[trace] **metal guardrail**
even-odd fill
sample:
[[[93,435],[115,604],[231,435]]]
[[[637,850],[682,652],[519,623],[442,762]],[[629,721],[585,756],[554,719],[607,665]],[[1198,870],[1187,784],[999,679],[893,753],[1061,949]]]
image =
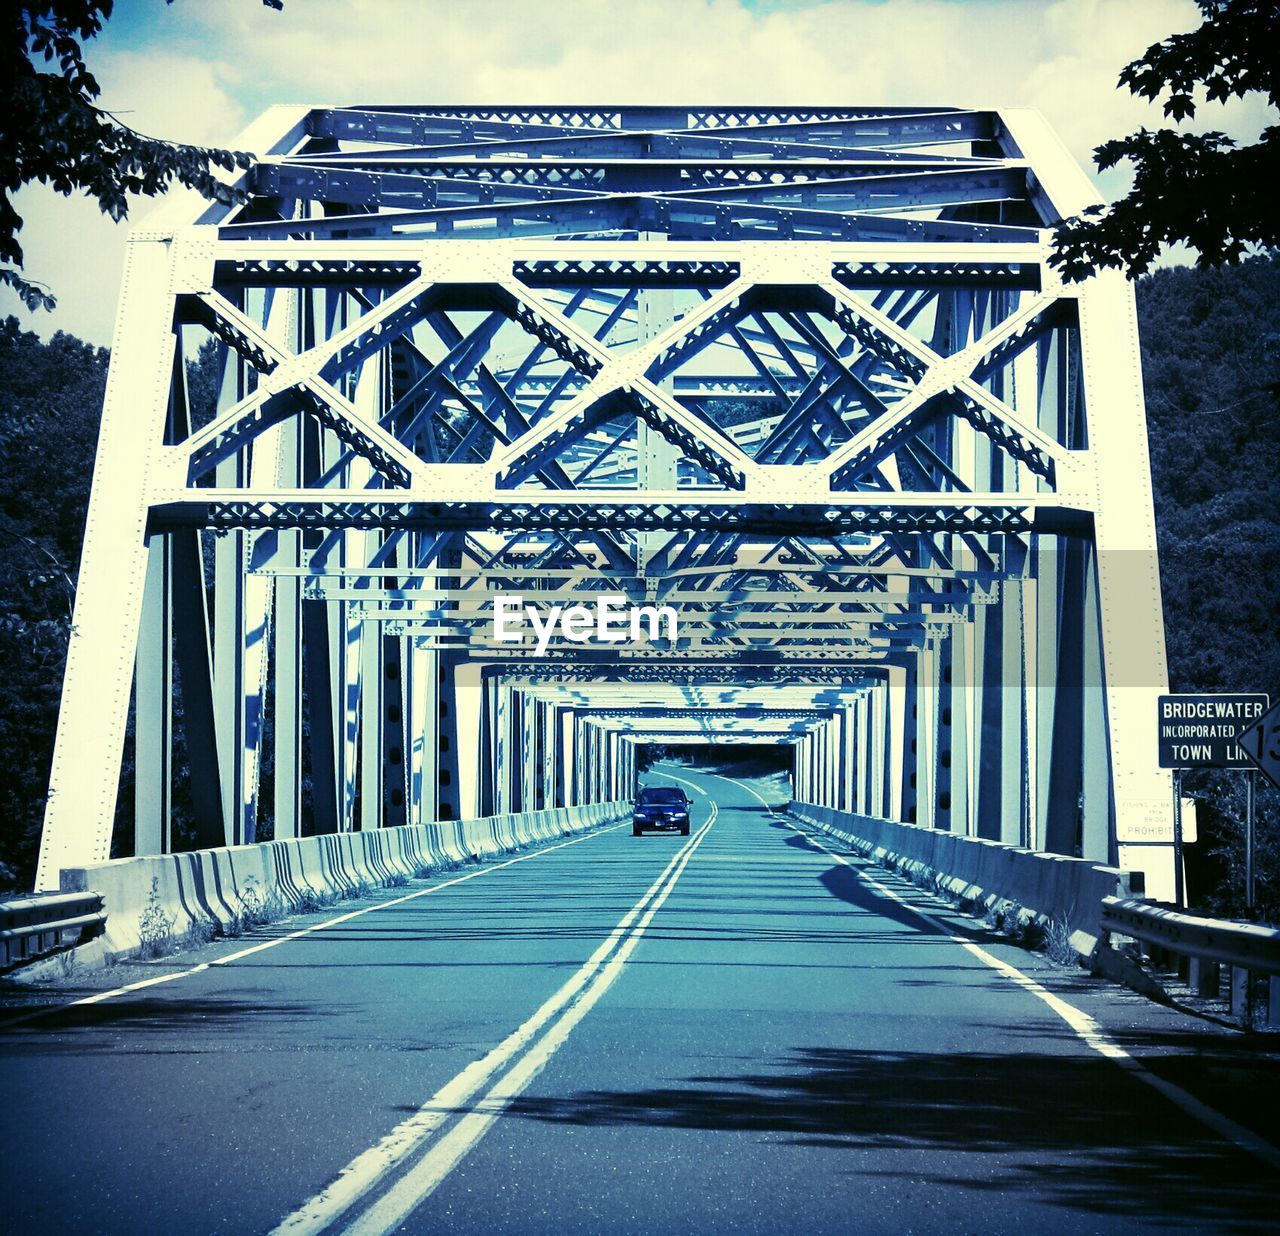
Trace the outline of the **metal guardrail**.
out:
[[[6,969],[63,946],[80,943],[101,933],[107,920],[101,894],[89,892],[41,894],[13,898],[0,903],[0,969]]]
[[[1102,930],[1153,944],[1171,953],[1253,972],[1280,976],[1280,930],[1254,925],[1193,916],[1159,904],[1142,900],[1107,897],[1102,900]]]

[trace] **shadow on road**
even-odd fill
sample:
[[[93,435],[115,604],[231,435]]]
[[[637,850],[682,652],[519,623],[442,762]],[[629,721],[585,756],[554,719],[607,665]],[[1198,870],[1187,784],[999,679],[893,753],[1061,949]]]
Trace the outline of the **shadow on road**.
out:
[[[291,1028],[335,1016],[341,1010],[335,1005],[324,1009],[303,1001],[276,1001],[269,1004],[248,994],[242,998],[223,996],[154,999],[143,995],[113,999],[95,1004],[13,1007],[0,1022],[0,1043],[6,1056],[68,1054],[85,1055],[97,1052],[150,1051],[148,1036],[156,1036],[165,1041],[176,1032],[195,1031],[210,1035],[243,1033],[247,1026],[283,1021]],[[125,1046],[119,1035],[142,1036]],[[60,1037],[69,1031],[90,1032],[69,1037]]]
[[[837,864],[819,876],[819,883],[835,897],[853,907],[892,921],[920,934],[937,936],[945,934],[917,914],[889,897],[879,893],[865,883],[852,868]]]
[[[1139,1085],[1103,1059],[1078,1056],[883,1053],[822,1048],[797,1050],[770,1069],[733,1076],[692,1077],[684,1085],[633,1091],[591,1091],[568,1097],[521,1096],[508,1111],[514,1117],[581,1126],[626,1125],[787,1136],[796,1144],[839,1151],[939,1151],[933,1174],[924,1160],[926,1179],[983,1193],[1024,1193],[1067,1209],[1132,1218],[1146,1230],[1170,1230],[1187,1224],[1222,1232],[1274,1230],[1279,1198],[1272,1173],[1262,1162],[1224,1142],[1153,1095],[1115,1092]],[[859,1153],[846,1170],[861,1174],[921,1178],[922,1160],[913,1153],[899,1171],[890,1160]],[[947,1154],[991,1156],[978,1166],[970,1159],[949,1160]],[[842,1170],[837,1160],[824,1170]]]

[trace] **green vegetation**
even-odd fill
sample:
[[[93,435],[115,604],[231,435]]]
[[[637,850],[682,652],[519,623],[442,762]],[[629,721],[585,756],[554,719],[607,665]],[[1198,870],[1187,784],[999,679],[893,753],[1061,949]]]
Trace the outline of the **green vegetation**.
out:
[[[1217,271],[1162,270],[1138,282],[1138,297],[1165,600],[1171,684],[1178,691],[1263,690],[1280,700],[1280,259],[1260,258]],[[0,325],[0,661],[6,669],[0,681],[0,887],[29,887],[35,864],[78,558],[108,353],[60,333],[45,344],[11,319]],[[1187,790],[1200,800],[1200,842],[1189,850],[1191,894],[1196,903],[1218,912],[1239,913],[1243,860],[1243,774],[1209,773],[1188,779]],[[1264,916],[1280,922],[1280,793],[1259,789],[1258,892]],[[125,817],[131,801],[131,767],[127,759],[121,801]]]
[[[1280,172],[1280,128],[1273,115],[1255,143],[1241,146],[1222,132],[1193,133],[1171,128],[1145,129],[1105,143],[1095,150],[1094,162],[1101,171],[1128,162],[1134,179],[1130,193],[1110,206],[1094,206],[1057,227],[1053,259],[1068,280],[1084,279],[1101,267],[1119,267],[1133,277],[1146,273],[1168,244],[1184,243],[1196,251],[1198,264],[1205,269],[1239,262],[1246,254],[1273,249],[1280,243],[1280,221],[1270,189]],[[1163,100],[1163,113],[1176,123],[1195,118],[1200,101],[1217,103],[1264,94],[1273,110],[1280,104],[1280,61],[1274,53],[1280,36],[1280,7],[1271,0],[1196,0],[1204,21],[1197,30],[1175,34],[1153,45],[1121,71],[1118,84],[1144,100]]]
[[[242,202],[244,193],[221,180],[217,174],[251,166],[251,155],[154,139],[135,131],[100,104],[101,87],[84,61],[82,44],[95,39],[112,15],[114,0],[38,0],[20,5],[7,5],[0,26],[0,286],[11,286],[29,308],[52,308],[57,302],[44,285],[23,277],[23,252],[18,239],[23,223],[10,196],[25,183],[43,183],[66,197],[82,191],[97,202],[102,211],[118,221],[128,217],[130,195],[152,196],[177,182],[216,202]],[[281,9],[284,0],[262,0],[267,7]]]
[[[0,851],[0,886],[30,888],[38,844],[89,485],[109,354],[60,332],[45,344],[10,318],[0,326],[0,666]]]
[[[1139,280],[1137,288],[1171,685],[1174,691],[1264,691],[1280,701],[1280,259],[1272,256],[1217,270],[1167,269]],[[1189,886],[1193,900],[1223,914],[1243,913],[1243,829],[1245,773],[1211,772],[1186,777],[1186,791],[1199,800],[1200,843],[1188,849]],[[1260,909],[1272,921],[1280,921],[1280,795],[1260,780],[1257,872]]]
[[[175,919],[166,913],[158,889],[158,878],[153,876],[147,902],[140,920],[139,934],[140,942],[140,955],[148,960],[165,956],[174,951],[177,946],[174,934]]]

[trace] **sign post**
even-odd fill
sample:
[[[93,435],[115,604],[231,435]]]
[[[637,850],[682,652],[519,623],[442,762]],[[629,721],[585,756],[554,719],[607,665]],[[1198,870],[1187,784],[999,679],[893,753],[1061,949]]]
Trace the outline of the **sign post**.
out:
[[[1175,769],[1172,776],[1173,786],[1173,834],[1175,898],[1175,905],[1180,908],[1185,904],[1183,853],[1182,782],[1182,769]]]
[[[1254,890],[1253,871],[1254,818],[1253,767],[1260,767],[1280,788],[1280,706],[1269,711],[1269,696],[1259,693],[1160,695],[1158,699],[1158,739],[1159,767],[1173,770],[1173,840],[1175,875],[1175,902],[1180,908],[1185,902],[1183,862],[1183,825],[1181,795],[1183,772],[1190,769],[1249,769],[1246,820],[1246,905],[1252,910]],[[1269,750],[1274,771],[1269,773],[1262,759]]]
[[[1256,784],[1257,772],[1252,769],[1247,772],[1246,790],[1245,879],[1245,901],[1247,916],[1252,920],[1255,901],[1254,872],[1255,820]]]

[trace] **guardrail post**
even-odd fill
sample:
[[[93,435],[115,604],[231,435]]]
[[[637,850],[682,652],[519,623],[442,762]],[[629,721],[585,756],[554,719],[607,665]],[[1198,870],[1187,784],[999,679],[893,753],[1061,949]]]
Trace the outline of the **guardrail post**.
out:
[[[1232,966],[1230,981],[1230,1010],[1233,1016],[1239,1016],[1246,1027],[1252,1026],[1251,972],[1244,967]]]
[[[1197,995],[1216,998],[1220,989],[1220,966],[1215,962],[1192,956],[1189,963],[1189,985]]]

